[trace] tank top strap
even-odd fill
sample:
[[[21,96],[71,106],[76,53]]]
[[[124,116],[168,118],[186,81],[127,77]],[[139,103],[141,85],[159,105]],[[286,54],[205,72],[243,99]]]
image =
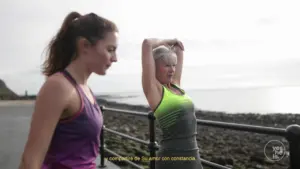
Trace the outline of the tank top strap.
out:
[[[75,80],[67,70],[63,70],[61,73],[64,75],[66,76],[64,77],[68,77],[67,78],[72,84],[76,85],[76,88],[78,86],[76,81]]]
[[[172,90],[166,87],[167,86],[162,85],[163,91],[163,95],[164,93],[163,97],[168,97],[166,96],[173,95],[180,96],[182,96],[180,97],[185,96],[186,93],[185,92],[182,88],[175,84],[171,83],[170,85],[181,93],[180,95],[179,94],[175,94],[175,93],[171,91]]]
[[[90,87],[88,87],[90,92],[91,92],[92,95],[95,99],[95,96],[93,92]]]
[[[101,109],[98,102],[96,97],[94,93],[93,92],[89,86],[89,89],[94,99],[94,106],[96,106],[98,111],[101,113],[102,113]]]
[[[174,83],[171,83],[171,86],[176,87],[174,88],[178,89],[184,96],[185,94],[186,93],[184,89],[181,88],[181,87]]]
[[[79,93],[82,98],[83,96],[84,98],[85,94],[74,78],[72,76],[67,70],[63,70],[61,73],[71,82]]]
[[[92,95],[94,99],[95,102],[95,104],[97,100],[95,95],[91,89],[92,88],[88,87],[90,92]]]
[[[83,90],[78,84],[74,78],[72,76],[67,70],[63,70],[65,71],[62,71],[63,75],[71,82],[79,93],[82,100],[82,101],[86,103],[86,104],[96,105],[99,110],[100,110],[100,108],[97,103],[97,100],[94,94],[90,88],[89,86],[89,89],[94,99],[95,103],[93,104],[88,100],[88,98]]]

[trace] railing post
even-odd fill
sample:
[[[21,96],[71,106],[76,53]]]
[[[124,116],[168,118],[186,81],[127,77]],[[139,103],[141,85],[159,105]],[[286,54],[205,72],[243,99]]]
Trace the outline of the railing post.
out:
[[[149,163],[149,165],[150,169],[155,169],[155,160],[152,159],[156,159],[151,157],[156,157],[156,151],[158,147],[157,142],[155,140],[155,117],[153,113],[151,112],[148,113],[149,125],[149,134],[150,136],[149,141],[150,141],[148,146],[150,153],[150,158],[152,158]]]
[[[100,142],[100,164],[99,168],[104,168],[106,167],[105,162],[104,147],[104,130],[105,126],[103,125],[102,129],[101,127]],[[101,111],[101,112],[103,116],[104,108],[106,107],[102,106],[100,107]]]
[[[290,153],[289,152],[290,162],[290,169],[300,169],[300,134],[300,126],[295,124],[293,125],[289,125],[286,129],[287,135],[287,139],[289,143],[289,147]]]

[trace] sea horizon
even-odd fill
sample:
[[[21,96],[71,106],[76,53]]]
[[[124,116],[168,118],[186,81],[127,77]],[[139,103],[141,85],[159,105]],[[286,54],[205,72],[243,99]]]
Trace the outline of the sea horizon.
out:
[[[297,100],[300,100],[300,85],[291,86],[269,87],[268,86],[262,87],[241,88],[207,89],[194,89],[186,90],[186,94],[190,96],[194,103],[197,110],[211,111],[215,111],[229,113],[251,113],[268,114],[272,113],[289,114],[300,114],[300,107],[298,103],[297,105]],[[148,106],[147,101],[142,91],[134,91],[128,92],[116,92],[96,93],[96,97],[104,99],[108,101],[113,101],[119,103],[123,103],[131,105],[137,105]]]

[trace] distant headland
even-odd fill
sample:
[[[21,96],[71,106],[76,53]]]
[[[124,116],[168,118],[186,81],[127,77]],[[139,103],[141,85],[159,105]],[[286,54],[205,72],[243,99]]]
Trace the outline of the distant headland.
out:
[[[0,100],[31,100],[35,99],[36,96],[34,95],[30,96],[32,95],[27,95],[27,91],[25,91],[25,94],[21,96],[16,94],[16,93],[9,88],[4,81],[5,80],[0,79]]]
[[[7,86],[4,81],[0,79],[0,100],[15,100],[19,99],[19,96],[15,93],[9,88]]]

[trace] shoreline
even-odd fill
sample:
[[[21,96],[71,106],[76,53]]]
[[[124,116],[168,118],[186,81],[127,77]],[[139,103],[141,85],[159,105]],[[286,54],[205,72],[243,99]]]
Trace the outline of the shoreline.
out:
[[[33,105],[35,102],[35,100],[0,100],[0,106],[2,107],[7,106],[11,106],[26,105]]]
[[[241,124],[258,125],[262,126],[273,127],[286,128],[288,125],[293,124],[300,124],[300,114],[288,113],[263,113],[265,114],[257,113],[229,113],[221,111],[210,111],[198,109],[195,112],[198,119],[206,120],[210,120],[226,122],[237,123]],[[120,103],[113,101],[107,101],[106,99],[98,98],[97,97],[97,102],[101,105],[106,106],[104,107],[109,107],[121,109],[130,110],[141,112],[150,112],[151,110],[148,106],[140,105],[133,105],[124,103]]]

